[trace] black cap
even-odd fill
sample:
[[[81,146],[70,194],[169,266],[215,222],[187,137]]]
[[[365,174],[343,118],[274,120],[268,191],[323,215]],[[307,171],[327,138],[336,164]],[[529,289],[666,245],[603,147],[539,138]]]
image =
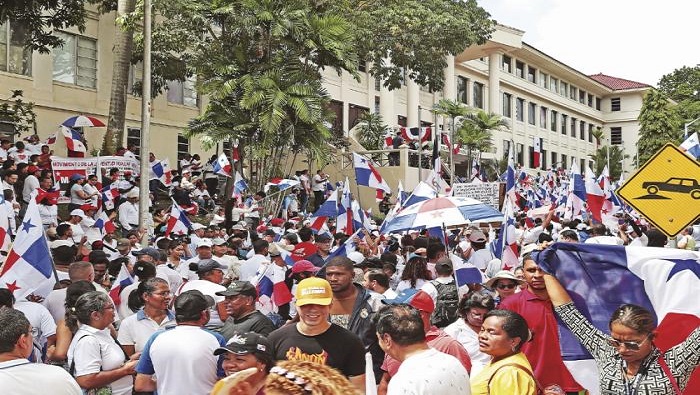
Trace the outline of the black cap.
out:
[[[227,267],[212,259],[202,259],[197,264],[197,268],[196,273],[205,273],[215,269],[226,270]]]
[[[239,295],[250,296],[257,299],[257,293],[256,289],[254,285],[247,281],[233,281],[228,287],[225,291],[221,291],[216,293],[217,296],[234,296]]]
[[[133,251],[132,254],[136,256],[147,255],[156,260],[158,260],[160,256],[160,252],[158,249],[151,247],[145,247],[140,250],[137,251]]]
[[[320,233],[315,235],[315,241],[317,242],[321,242],[330,241],[331,239],[331,238],[328,234],[324,233]]]
[[[224,347],[220,347],[214,350],[214,355],[217,356],[229,352],[239,355],[256,354],[264,356],[271,360],[273,359],[271,343],[263,336],[254,332],[247,332],[243,334],[234,334]]]
[[[212,307],[216,304],[214,300],[210,295],[204,295],[200,290],[191,290],[181,293],[175,300],[174,305],[176,316],[190,316],[199,313]]]

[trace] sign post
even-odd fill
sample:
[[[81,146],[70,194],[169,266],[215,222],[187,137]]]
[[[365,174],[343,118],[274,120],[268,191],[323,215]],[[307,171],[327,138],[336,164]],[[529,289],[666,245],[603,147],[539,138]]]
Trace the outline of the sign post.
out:
[[[641,214],[656,227],[670,237],[677,235],[680,231],[694,223],[700,216],[700,163],[692,159],[675,146],[669,143],[662,148],[627,180],[616,192],[619,197]]]

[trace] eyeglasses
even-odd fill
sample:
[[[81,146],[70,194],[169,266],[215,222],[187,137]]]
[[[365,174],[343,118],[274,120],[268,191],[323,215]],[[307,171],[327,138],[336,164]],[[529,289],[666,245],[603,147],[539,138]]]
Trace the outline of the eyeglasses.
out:
[[[640,342],[630,341],[622,341],[615,339],[611,337],[607,339],[608,344],[615,348],[619,348],[623,344],[627,350],[634,351],[638,351],[643,344],[649,339],[651,338],[651,335],[647,335],[645,339]]]
[[[513,289],[517,286],[515,284],[511,283],[507,284],[498,284],[497,287],[499,289]]]

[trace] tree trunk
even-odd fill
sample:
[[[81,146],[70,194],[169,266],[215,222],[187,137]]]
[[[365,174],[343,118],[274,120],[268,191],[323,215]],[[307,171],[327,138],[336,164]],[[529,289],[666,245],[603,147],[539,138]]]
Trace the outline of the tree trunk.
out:
[[[113,52],[114,53],[112,83],[110,97],[110,105],[108,119],[107,132],[103,143],[102,150],[106,155],[114,154],[116,146],[124,144],[124,136],[125,118],[127,99],[127,88],[133,43],[133,30],[125,30],[117,23],[115,34]],[[121,17],[135,10],[135,0],[118,0],[117,11],[117,18]]]

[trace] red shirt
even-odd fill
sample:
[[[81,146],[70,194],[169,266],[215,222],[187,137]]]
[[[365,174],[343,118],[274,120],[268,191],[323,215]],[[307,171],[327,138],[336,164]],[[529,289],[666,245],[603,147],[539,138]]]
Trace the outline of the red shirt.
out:
[[[442,330],[434,326],[432,326],[426,335],[426,341],[428,346],[439,351],[453,356],[459,360],[469,373],[471,370],[471,361],[467,352],[461,344]],[[392,377],[396,374],[401,364],[401,362],[393,358],[387,354],[386,353],[381,369],[385,371]]]
[[[565,392],[574,392],[583,390],[582,386],[576,382],[562,360],[558,332],[558,326],[552,304],[549,300],[542,300],[527,289],[518,293],[511,295],[498,306],[502,309],[507,309],[518,313],[524,317],[533,336],[533,340],[524,344],[522,350],[528,359],[533,368],[535,376],[542,387],[557,383]]]
[[[294,249],[291,254],[294,262],[305,259],[317,252],[317,246],[310,242],[302,242],[297,244],[296,244]]]

